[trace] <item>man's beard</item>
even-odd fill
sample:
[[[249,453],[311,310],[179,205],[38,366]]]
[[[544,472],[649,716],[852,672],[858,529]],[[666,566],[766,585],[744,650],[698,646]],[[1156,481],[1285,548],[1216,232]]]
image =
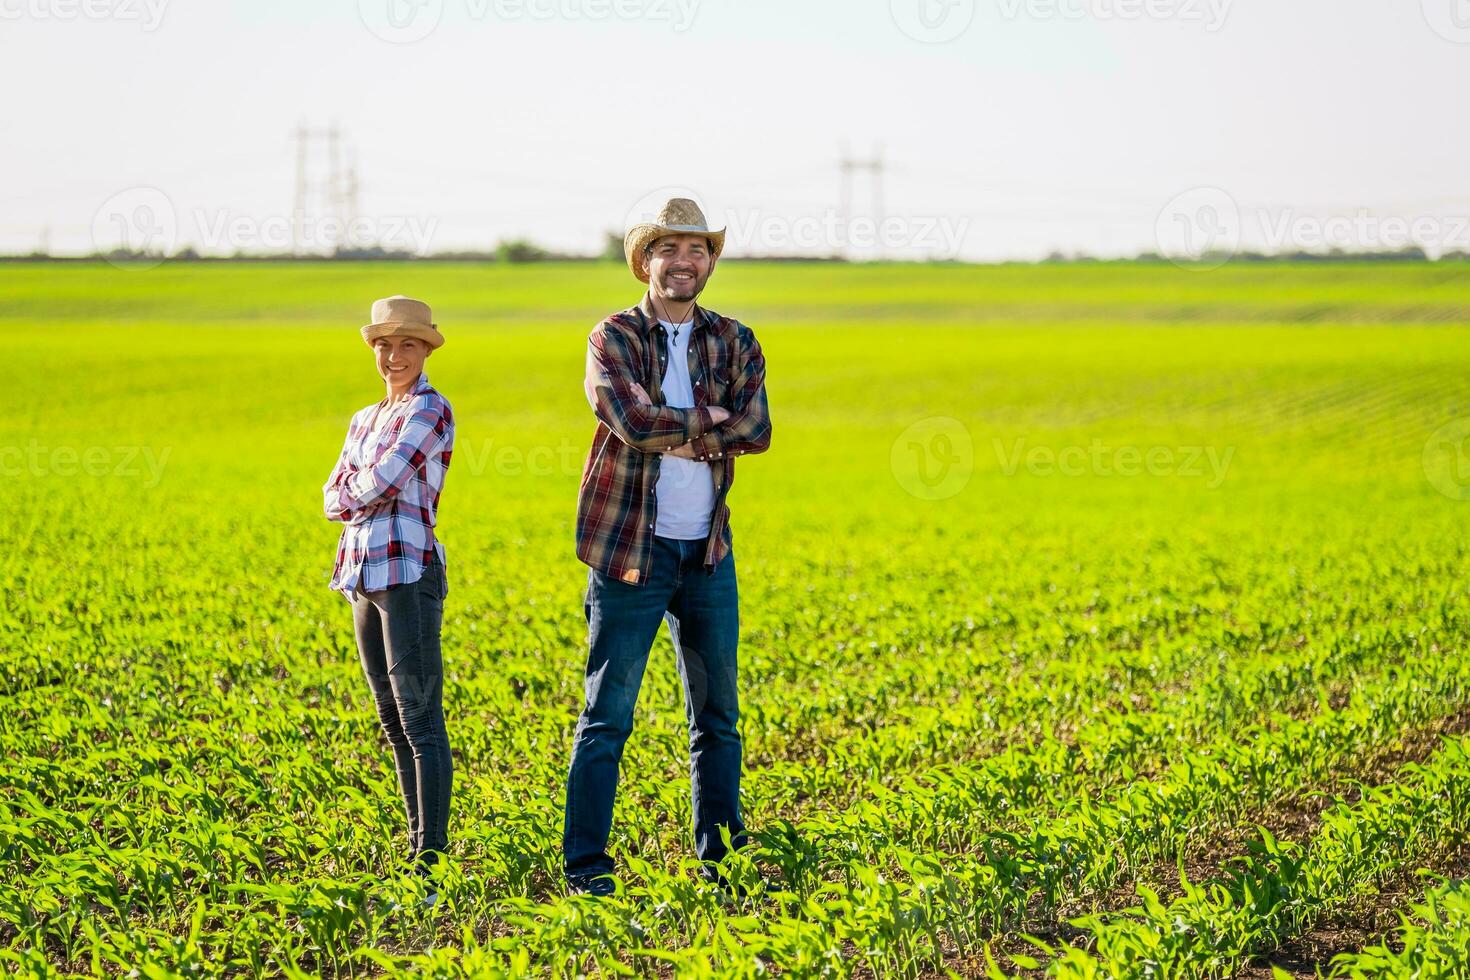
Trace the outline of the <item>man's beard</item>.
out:
[[[674,281],[666,275],[659,280],[660,290],[668,299],[678,302],[685,302],[695,299],[702,290],[707,278],[696,277],[684,283]]]

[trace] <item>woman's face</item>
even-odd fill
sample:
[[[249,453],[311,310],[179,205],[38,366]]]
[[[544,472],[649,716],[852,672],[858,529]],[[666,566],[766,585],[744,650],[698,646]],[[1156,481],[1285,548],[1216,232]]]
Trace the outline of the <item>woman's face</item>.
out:
[[[390,385],[396,387],[406,387],[416,380],[431,349],[427,343],[415,337],[397,336],[380,337],[373,343],[378,373]]]

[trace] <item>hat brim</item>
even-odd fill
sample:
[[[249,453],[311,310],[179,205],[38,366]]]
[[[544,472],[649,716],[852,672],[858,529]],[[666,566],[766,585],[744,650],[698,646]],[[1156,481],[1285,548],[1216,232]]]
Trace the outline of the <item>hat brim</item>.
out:
[[[632,274],[642,283],[649,284],[649,275],[643,270],[640,258],[645,248],[659,238],[674,235],[694,235],[706,238],[710,241],[712,249],[711,260],[717,259],[723,250],[726,229],[711,230],[686,226],[663,226],[645,223],[633,226],[625,236],[625,256]]]
[[[390,321],[365,325],[360,330],[365,342],[370,346],[378,339],[388,336],[407,336],[423,340],[436,350],[444,344],[444,337],[438,330],[436,324],[425,324],[416,322]]]

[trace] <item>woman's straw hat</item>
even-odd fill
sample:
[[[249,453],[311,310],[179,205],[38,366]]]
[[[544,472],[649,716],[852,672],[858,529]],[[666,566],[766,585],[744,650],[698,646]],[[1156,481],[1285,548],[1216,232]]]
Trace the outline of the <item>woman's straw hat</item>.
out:
[[[711,260],[717,259],[723,248],[725,229],[711,230],[701,209],[695,201],[685,198],[670,198],[650,223],[635,224],[625,235],[625,256],[633,275],[646,285],[650,278],[642,266],[641,257],[645,249],[661,237],[678,234],[694,234],[708,238],[712,251]]]
[[[371,322],[360,329],[366,343],[370,346],[379,338],[387,336],[411,336],[427,342],[434,350],[443,345],[445,339],[433,322],[429,306],[424,302],[401,295],[396,295],[374,301],[371,311]]]

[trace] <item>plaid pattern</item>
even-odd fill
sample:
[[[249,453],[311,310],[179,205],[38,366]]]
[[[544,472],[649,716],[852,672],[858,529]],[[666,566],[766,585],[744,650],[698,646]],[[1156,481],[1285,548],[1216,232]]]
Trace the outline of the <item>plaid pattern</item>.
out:
[[[391,408],[385,400],[354,413],[341,454],[323,490],[326,517],[343,525],[330,587],[349,595],[360,585],[363,591],[380,591],[390,586],[417,581],[436,552],[443,563],[445,554],[434,533],[436,511],[453,448],[454,424],[450,405],[421,372],[408,401]],[[394,413],[375,436],[372,425],[379,412]]]
[[[711,463],[717,496],[703,560],[710,572],[732,547],[726,498],[734,479],[735,456],[766,451],[772,433],[765,387],[765,361],[752,330],[737,321],[695,306],[690,348],[695,408],[681,409],[664,405],[660,384],[668,354],[664,333],[647,294],[639,305],[607,318],[589,336],[584,389],[598,422],[581,480],[576,527],[577,557],[593,568],[624,583],[643,584],[650,571],[656,504],[655,493],[661,454],[691,440],[699,459]],[[708,406],[722,406],[733,414],[724,424],[712,428]],[[639,405],[632,385],[642,385],[653,405]]]

